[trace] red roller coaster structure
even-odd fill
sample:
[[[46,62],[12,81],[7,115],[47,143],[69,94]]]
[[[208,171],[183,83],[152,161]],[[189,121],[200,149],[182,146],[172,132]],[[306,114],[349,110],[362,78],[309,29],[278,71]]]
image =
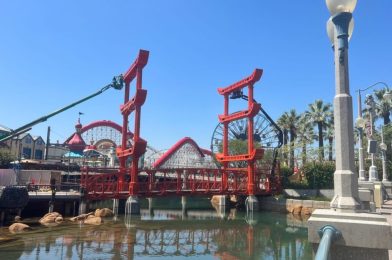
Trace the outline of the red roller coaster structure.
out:
[[[125,89],[124,103],[119,107],[123,117],[121,144],[115,151],[120,162],[120,169],[110,169],[106,168],[100,169],[85,167],[81,177],[81,184],[85,191],[86,199],[97,200],[112,198],[120,198],[124,199],[133,196],[149,197],[171,195],[202,195],[206,196],[217,195],[267,195],[280,191],[279,170],[274,156],[272,170],[256,170],[256,161],[263,157],[264,149],[254,147],[253,135],[249,134],[247,138],[248,153],[238,155],[229,155],[228,125],[235,120],[247,118],[248,122],[248,132],[253,133],[253,118],[262,110],[260,105],[253,98],[253,85],[261,78],[262,70],[256,69],[252,75],[226,88],[217,89],[219,93],[225,97],[224,114],[219,116],[219,120],[224,126],[223,153],[215,154],[216,159],[223,164],[223,168],[218,167],[210,168],[158,168],[183,145],[188,144],[199,151],[202,156],[205,151],[200,150],[191,138],[184,138],[159,161],[158,160],[152,169],[139,169],[139,158],[146,152],[147,142],[141,138],[140,131],[141,107],[146,100],[147,90],[142,88],[142,72],[148,60],[149,52],[141,49],[136,60],[124,75]],[[229,95],[237,95],[244,87],[248,87],[248,106],[247,110],[229,114]],[[135,113],[133,136],[127,133],[129,115]],[[247,168],[242,168],[229,167],[230,162],[247,161]],[[136,79],[136,89],[134,97],[130,100],[130,83]]]

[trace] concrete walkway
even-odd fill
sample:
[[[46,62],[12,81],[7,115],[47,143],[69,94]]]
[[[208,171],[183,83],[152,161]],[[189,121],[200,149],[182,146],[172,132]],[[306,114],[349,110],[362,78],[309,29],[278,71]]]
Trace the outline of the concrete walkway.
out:
[[[385,201],[381,208],[377,209],[377,212],[386,217],[389,224],[392,226],[392,200],[390,199]],[[392,260],[392,250],[389,250],[389,259],[391,259]]]

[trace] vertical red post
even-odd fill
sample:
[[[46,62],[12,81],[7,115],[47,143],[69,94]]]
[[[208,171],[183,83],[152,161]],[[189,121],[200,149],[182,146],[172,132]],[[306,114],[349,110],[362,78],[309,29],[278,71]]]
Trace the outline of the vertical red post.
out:
[[[116,151],[120,161],[120,168],[118,182],[118,188],[119,192],[123,191],[124,179],[125,174],[129,172],[130,176],[129,191],[129,195],[137,195],[139,187],[138,182],[138,160],[146,151],[147,142],[140,137],[140,129],[141,107],[144,104],[148,90],[142,89],[142,71],[148,60],[149,52],[141,49],[137,58],[125,74],[124,73],[125,91],[124,103],[120,108],[123,117],[122,140],[121,147],[118,147]],[[135,112],[134,133],[132,140],[131,138],[132,144],[128,145],[129,136],[128,135],[128,119],[131,112]],[[129,98],[130,88],[130,84],[136,77],[136,87],[135,96],[131,99]],[[127,168],[126,162],[128,158],[132,158],[131,169]]]
[[[228,156],[229,155],[228,150],[229,152],[228,135],[228,126],[229,122],[225,122],[223,123],[224,127],[223,134],[224,135],[223,140],[223,154],[224,156]],[[227,170],[226,170],[228,167],[228,162],[223,162],[222,178],[221,181],[222,182],[221,186],[221,190],[222,192],[227,190],[228,186],[227,180],[228,182]],[[229,95],[224,95],[224,114],[226,117],[229,113]]]
[[[120,163],[119,176],[118,180],[117,191],[119,192],[123,191],[124,179],[124,177],[126,173],[126,159],[128,159],[124,156],[120,156],[119,159]],[[128,103],[129,100],[130,82],[126,82],[125,85],[124,104]],[[121,147],[126,148],[127,144],[128,136],[127,137],[127,132],[126,130],[124,135],[124,131],[122,131],[122,138]],[[128,129],[128,118],[129,114],[125,114],[127,115],[123,115],[123,122],[122,129]]]
[[[248,185],[247,187],[248,195],[254,195],[255,193],[254,186],[255,188],[254,159],[252,159],[248,161]],[[253,121],[253,116],[249,117],[248,118],[248,154],[252,153],[254,148],[253,131],[254,126]],[[251,108],[254,101],[253,100],[253,84],[248,85],[248,108]]]

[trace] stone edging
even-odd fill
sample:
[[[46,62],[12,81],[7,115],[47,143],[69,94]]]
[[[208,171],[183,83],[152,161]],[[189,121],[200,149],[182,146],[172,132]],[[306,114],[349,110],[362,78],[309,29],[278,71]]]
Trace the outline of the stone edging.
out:
[[[291,213],[295,215],[311,215],[315,209],[330,209],[330,201],[320,201],[310,200],[290,199],[270,197],[264,197],[260,199],[259,203],[261,211],[262,210],[274,211],[276,212]]]

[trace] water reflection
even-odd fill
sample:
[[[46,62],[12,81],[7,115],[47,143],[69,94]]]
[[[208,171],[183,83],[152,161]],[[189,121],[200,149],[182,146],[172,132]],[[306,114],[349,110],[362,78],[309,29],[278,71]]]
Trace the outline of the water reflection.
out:
[[[0,236],[17,238],[17,240],[0,244],[0,250],[2,259],[104,259],[144,259],[161,257],[165,259],[169,258],[183,259],[184,257],[202,259],[312,259],[311,247],[307,242],[307,231],[300,220],[293,220],[289,216],[270,213],[253,213],[253,215],[238,212],[234,210],[229,211],[225,218],[213,211],[187,211],[186,217],[181,210],[154,210],[153,214],[148,210],[142,210],[140,217],[125,218],[118,215],[117,220],[111,219],[99,226],[90,226],[66,223],[56,227],[45,227],[39,226],[33,227],[33,231],[24,234],[10,235],[7,229],[0,230]]]

